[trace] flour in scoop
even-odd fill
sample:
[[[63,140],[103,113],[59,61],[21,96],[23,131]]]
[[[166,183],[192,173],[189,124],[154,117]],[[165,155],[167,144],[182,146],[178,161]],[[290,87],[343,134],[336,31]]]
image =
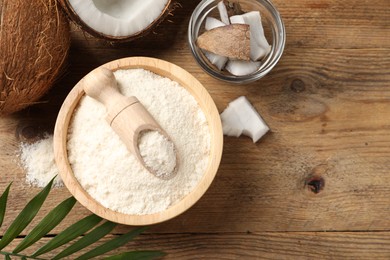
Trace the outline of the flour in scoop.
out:
[[[200,181],[205,172],[209,162],[210,146],[210,130],[205,115],[195,99],[186,89],[176,82],[143,69],[116,70],[115,74],[121,93],[127,96],[135,95],[157,122],[166,132],[174,145],[178,158],[178,168],[175,176],[167,180],[153,176],[127,149],[118,136],[105,120],[106,112],[105,107],[97,101],[87,96],[82,98],[72,117],[68,131],[67,142],[68,158],[75,176],[81,185],[94,199],[105,207],[121,213],[138,215],[151,214],[163,211],[181,200],[193,190]],[[158,155],[151,162],[157,158],[163,171],[169,171],[173,167],[173,156],[165,149],[170,150],[169,146],[164,147],[163,140],[158,141],[159,136],[150,132],[145,136],[147,141],[152,141],[155,145],[149,145],[144,159],[148,162],[147,154]]]
[[[176,155],[174,145],[169,139],[157,131],[144,131],[140,133],[138,145],[139,151],[142,158],[146,166],[152,170],[156,175],[157,177],[168,178],[173,176],[176,165]]]

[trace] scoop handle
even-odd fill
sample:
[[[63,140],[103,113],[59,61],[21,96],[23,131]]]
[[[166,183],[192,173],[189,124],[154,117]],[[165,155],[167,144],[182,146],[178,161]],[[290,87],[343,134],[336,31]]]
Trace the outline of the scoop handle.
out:
[[[113,111],[117,109],[114,108],[120,107],[122,108],[129,105],[129,99],[121,94],[118,89],[117,82],[115,76],[112,71],[103,67],[99,67],[88,74],[83,80],[83,88],[87,95],[95,99],[103,104],[107,108],[109,116]]]
[[[109,102],[112,97],[119,97],[116,95],[120,94],[118,90],[117,83],[115,76],[112,71],[103,67],[99,67],[91,72],[85,77],[83,81],[84,85],[83,86],[85,91],[87,95],[97,100],[105,105]]]

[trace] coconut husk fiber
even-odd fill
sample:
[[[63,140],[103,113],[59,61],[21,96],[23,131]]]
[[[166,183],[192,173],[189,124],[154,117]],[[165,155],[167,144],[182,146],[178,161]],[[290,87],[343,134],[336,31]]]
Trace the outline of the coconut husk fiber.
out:
[[[34,103],[45,94],[52,85],[63,68],[66,59],[70,44],[70,39],[69,26],[66,17],[59,7],[55,0],[0,0],[0,115],[6,115],[20,110]]]

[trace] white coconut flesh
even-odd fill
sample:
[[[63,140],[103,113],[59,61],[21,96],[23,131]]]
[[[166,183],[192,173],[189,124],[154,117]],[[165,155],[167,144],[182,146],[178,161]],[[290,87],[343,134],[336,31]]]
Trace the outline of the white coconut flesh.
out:
[[[135,34],[142,31],[155,21],[160,16],[167,4],[169,0],[68,0],[74,11],[78,16],[86,25],[99,33],[116,37],[123,37]]]

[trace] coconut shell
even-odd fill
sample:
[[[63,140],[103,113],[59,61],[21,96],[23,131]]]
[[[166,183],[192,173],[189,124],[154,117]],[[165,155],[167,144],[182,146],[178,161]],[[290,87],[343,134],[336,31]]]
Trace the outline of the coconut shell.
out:
[[[101,33],[88,26],[77,14],[68,0],[58,0],[68,16],[70,20],[76,24],[80,29],[95,37],[106,40],[112,42],[128,42],[142,37],[152,32],[154,28],[158,26],[167,16],[167,15],[171,14],[177,5],[175,1],[168,0],[166,5],[159,16],[147,27],[143,30],[131,35],[125,36],[114,36]]]
[[[245,24],[232,24],[224,26],[215,28],[205,32],[198,37],[197,42],[198,47],[206,51],[211,52],[215,54],[233,59],[236,59],[250,61],[250,34],[249,25]]]
[[[0,0],[0,115],[7,115],[22,109],[34,103],[45,94],[52,85],[61,71],[65,62],[70,44],[70,39],[69,26],[65,14],[59,9],[55,0]]]

